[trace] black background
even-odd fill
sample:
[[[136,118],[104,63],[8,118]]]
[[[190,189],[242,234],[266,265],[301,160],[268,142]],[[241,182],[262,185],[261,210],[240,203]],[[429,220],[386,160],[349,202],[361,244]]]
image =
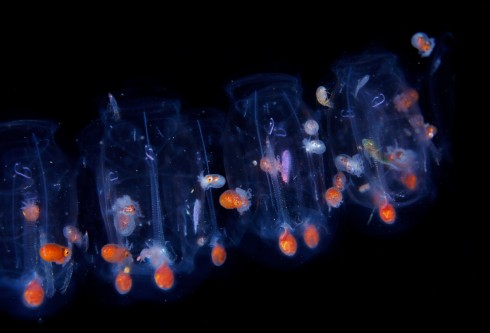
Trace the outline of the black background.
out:
[[[0,116],[2,120],[26,118],[46,118],[59,122],[58,143],[69,157],[75,159],[78,155],[76,136],[91,120],[98,118],[97,99],[129,83],[150,82],[178,92],[184,108],[215,107],[228,110],[228,101],[223,87],[232,79],[257,72],[285,72],[301,77],[306,102],[314,106],[314,89],[328,73],[333,62],[345,54],[361,51],[370,46],[380,46],[400,55],[409,68],[417,68],[418,55],[410,44],[412,34],[421,30],[436,38],[448,31],[455,35],[456,61],[473,32],[462,29],[473,17],[453,10],[428,12],[416,6],[385,12],[370,8],[287,8],[283,4],[274,11],[238,7],[221,14],[191,16],[201,10],[189,5],[189,13],[176,17],[173,11],[149,8],[124,15],[98,9],[64,9],[64,15],[29,15],[24,12],[16,12],[12,23],[2,22],[0,73]],[[477,283],[479,273],[474,256],[477,250],[472,231],[452,215],[461,202],[457,171],[459,132],[449,127],[445,140],[452,143],[451,157],[441,169],[436,186],[438,195],[426,214],[403,233],[392,237],[362,232],[355,221],[343,220],[330,249],[303,265],[290,270],[273,269],[233,252],[224,268],[209,277],[187,296],[162,304],[139,302],[109,306],[98,298],[99,282],[90,274],[79,281],[73,296],[56,314],[32,322],[1,313],[2,326],[10,322],[20,328],[68,330],[72,327],[90,329],[99,325],[113,329],[121,329],[132,323],[164,331],[170,327],[229,330],[244,326],[258,327],[260,320],[280,328],[295,323],[310,331],[317,324],[326,329],[332,324],[377,326],[392,323],[398,328],[427,320],[436,325],[462,319],[470,321],[478,316],[472,313],[474,300],[479,298]]]

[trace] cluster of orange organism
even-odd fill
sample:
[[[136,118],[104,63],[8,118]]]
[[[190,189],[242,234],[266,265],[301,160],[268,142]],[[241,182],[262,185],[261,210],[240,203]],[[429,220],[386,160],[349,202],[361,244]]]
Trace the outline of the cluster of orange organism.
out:
[[[342,171],[338,171],[334,176],[332,180],[332,186],[325,191],[324,197],[329,209],[334,208],[339,208],[343,201],[343,196],[342,192],[344,191],[346,183],[346,176]]]
[[[131,269],[130,266],[133,260],[132,256],[130,251],[123,246],[116,244],[110,243],[103,246],[101,250],[101,256],[105,261],[115,265],[117,272],[115,280],[115,287],[117,291],[121,294],[126,294],[131,290],[132,286],[132,278],[130,274]]]
[[[44,243],[39,246],[38,252],[40,259],[48,263],[53,263],[59,265],[65,265],[70,261],[72,254],[72,244],[75,244],[79,246],[86,245],[88,238],[87,234],[83,235],[77,227],[69,225],[64,227],[63,232],[69,246],[65,246],[57,243]],[[45,292],[43,286],[43,279],[35,273],[33,278],[27,282],[23,294],[23,301],[26,306],[34,308],[38,307],[44,302]],[[21,210],[25,223],[32,225],[38,225],[41,211],[39,203],[33,200],[28,201],[23,203]]]

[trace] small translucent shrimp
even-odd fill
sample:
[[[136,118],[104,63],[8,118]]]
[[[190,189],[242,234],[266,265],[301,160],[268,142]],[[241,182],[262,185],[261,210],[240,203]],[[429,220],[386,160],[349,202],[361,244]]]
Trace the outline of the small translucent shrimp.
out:
[[[171,262],[170,256],[166,248],[158,245],[153,246],[149,247],[142,250],[137,258],[138,263],[145,260],[145,259],[149,259],[150,264],[153,268],[157,268],[163,264]]]
[[[197,178],[198,181],[200,185],[203,190],[207,190],[209,188],[220,188],[224,186],[226,182],[226,180],[224,176],[217,174],[209,174],[205,175],[202,171],[201,173]]]
[[[39,252],[40,256],[44,261],[49,262],[53,262],[60,265],[63,265],[69,261],[71,257],[72,252],[70,248],[54,243],[46,243],[40,247]]]
[[[319,86],[316,91],[316,98],[319,104],[320,104],[329,108],[333,108],[334,106],[331,96],[332,94],[323,86]]]
[[[435,42],[434,38],[429,38],[426,33],[421,32],[417,32],[419,33],[416,33],[412,36],[411,41],[412,46],[418,50],[421,57],[429,57],[432,52],[435,46]]]
[[[368,154],[370,157],[377,161],[381,161],[382,160],[381,149],[375,144],[374,140],[370,139],[362,139],[362,145],[364,149]]]

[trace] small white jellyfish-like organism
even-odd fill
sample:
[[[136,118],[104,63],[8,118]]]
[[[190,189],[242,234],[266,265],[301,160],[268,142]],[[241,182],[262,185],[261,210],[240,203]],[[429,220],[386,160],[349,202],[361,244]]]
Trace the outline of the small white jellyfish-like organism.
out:
[[[426,57],[430,56],[435,46],[435,42],[434,38],[429,38],[426,34],[422,32],[418,32],[413,35],[411,39],[411,43],[413,47],[414,47],[418,50],[421,57]]]
[[[224,186],[226,182],[226,180],[224,176],[217,174],[209,174],[205,175],[202,171],[201,173],[197,178],[198,182],[199,182],[201,187],[203,190],[207,190],[209,188],[220,188]]]
[[[316,135],[317,135],[319,130],[319,126],[318,122],[312,119],[308,119],[304,124],[303,127],[306,133],[311,136]]]
[[[121,197],[117,198],[115,203],[113,204],[112,209],[115,212],[120,212],[127,215],[135,215],[139,216],[140,213],[139,206],[138,202],[132,200],[130,196],[128,195],[124,195]]]
[[[303,147],[306,151],[307,153],[322,154],[326,151],[326,147],[323,141],[314,139],[316,140],[303,139],[302,144],[303,142]]]
[[[324,86],[319,86],[316,91],[316,98],[318,102],[318,103],[329,108],[333,108],[333,102],[332,102],[330,97],[331,95]]]
[[[141,217],[140,208],[138,202],[132,200],[129,195],[124,195],[121,197],[116,199],[116,201],[112,207],[114,214],[114,224],[117,232],[123,236],[127,237],[133,232],[136,226],[136,218]]]
[[[339,171],[346,172],[356,176],[360,178],[364,171],[364,168],[362,158],[360,154],[357,154],[351,157],[344,154],[342,154],[335,157],[335,165]]]
[[[252,194],[252,193],[251,189],[245,190],[244,190],[240,188],[235,188],[236,193],[239,195],[242,203],[241,206],[237,208],[238,213],[241,215],[245,212],[249,210],[251,203],[250,198],[251,200]]]

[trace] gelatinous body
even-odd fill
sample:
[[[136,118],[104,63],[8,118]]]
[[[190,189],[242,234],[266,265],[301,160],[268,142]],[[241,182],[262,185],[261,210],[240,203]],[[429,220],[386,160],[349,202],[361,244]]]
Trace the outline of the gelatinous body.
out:
[[[70,226],[77,229],[77,202],[72,169],[67,160],[55,143],[54,136],[56,125],[50,122],[38,121],[16,121],[0,124],[0,135],[2,139],[0,145],[0,205],[1,209],[0,220],[0,282],[1,300],[7,311],[12,311],[16,315],[37,315],[54,311],[64,302],[57,302],[69,288],[75,263],[72,254],[72,244],[64,236],[64,228]],[[28,312],[34,308],[37,312]]]
[[[223,236],[215,215],[212,191],[216,191],[225,184],[225,177],[213,169],[215,156],[210,146],[214,144],[210,129],[204,120],[180,115],[178,101],[163,99],[133,99],[123,96],[115,97],[110,95],[107,106],[103,108],[101,116],[104,122],[95,123],[85,131],[81,139],[82,148],[88,165],[95,171],[99,199],[106,238],[96,245],[104,261],[108,278],[114,281],[115,288],[121,294],[127,294],[137,297],[159,297],[155,290],[173,291],[183,278],[190,279],[194,269],[196,256],[203,248],[207,249],[208,263],[212,263],[211,256],[212,247],[217,243],[224,244]],[[131,292],[131,288],[140,288],[136,296]]]
[[[436,134],[436,127],[426,122],[419,106],[419,92],[407,83],[394,55],[387,53],[374,53],[342,59],[333,67],[338,80],[333,109],[328,111],[328,128],[332,154],[337,170],[343,174],[344,181],[336,176],[333,186],[326,192],[326,199],[330,207],[335,207],[344,188],[350,199],[357,203],[377,211],[380,220],[388,224],[396,222],[396,208],[412,205],[428,194],[431,188],[431,162],[438,163],[439,153],[432,142],[432,133]]]
[[[325,190],[324,161],[326,154],[326,131],[322,128],[321,114],[314,114],[302,102],[299,82],[293,77],[281,74],[261,74],[235,81],[228,86],[232,109],[229,114],[224,146],[224,157],[228,190],[221,195],[220,202],[223,207],[230,209],[241,207],[245,207],[234,216],[237,225],[245,225],[256,234],[281,253],[287,257],[295,257],[298,249],[306,251],[317,246],[327,227],[326,205],[322,194]],[[304,227],[307,222],[316,228],[318,240],[308,234],[306,238],[311,246],[302,243]],[[243,248],[251,248],[246,243]]]

